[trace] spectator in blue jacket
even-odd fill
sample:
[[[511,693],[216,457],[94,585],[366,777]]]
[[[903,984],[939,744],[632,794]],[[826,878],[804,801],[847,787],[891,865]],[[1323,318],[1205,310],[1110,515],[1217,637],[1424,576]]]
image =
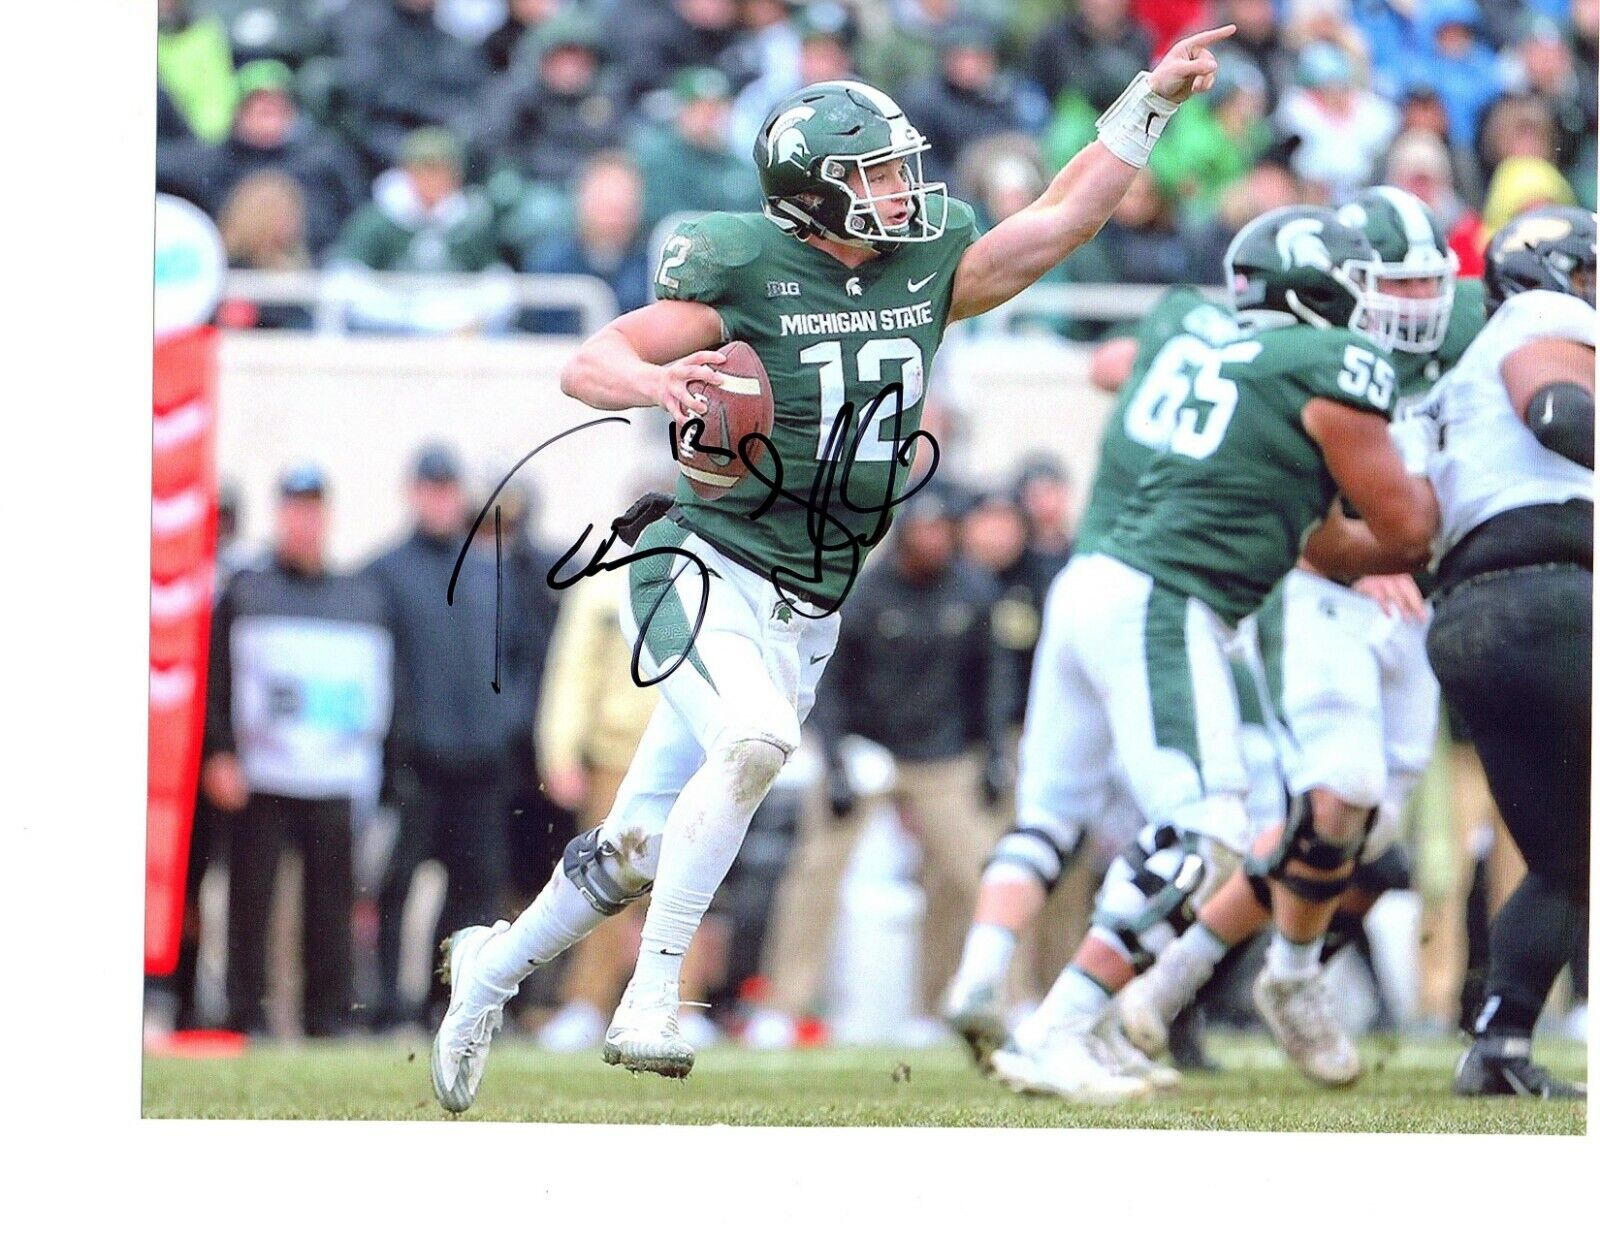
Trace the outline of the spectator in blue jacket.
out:
[[[1479,6],[1474,0],[1432,0],[1418,12],[1419,42],[1422,52],[1414,80],[1429,81],[1443,101],[1450,120],[1450,143],[1468,148],[1475,142],[1484,110],[1500,92],[1496,58],[1485,39]]]

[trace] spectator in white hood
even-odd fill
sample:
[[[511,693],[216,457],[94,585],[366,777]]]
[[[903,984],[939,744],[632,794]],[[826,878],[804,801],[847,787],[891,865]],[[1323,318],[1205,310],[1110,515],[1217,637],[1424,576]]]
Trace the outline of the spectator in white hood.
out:
[[[1292,161],[1295,172],[1316,191],[1319,198],[1337,204],[1372,183],[1378,161],[1397,131],[1399,119],[1394,105],[1358,83],[1353,62],[1344,50],[1332,44],[1316,42],[1302,49],[1297,65],[1298,86],[1283,97],[1274,119],[1285,133],[1301,139]]]

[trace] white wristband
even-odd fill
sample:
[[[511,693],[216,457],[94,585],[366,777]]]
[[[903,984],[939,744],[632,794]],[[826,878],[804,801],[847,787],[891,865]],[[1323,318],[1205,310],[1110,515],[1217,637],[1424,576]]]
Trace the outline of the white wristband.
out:
[[[1138,169],[1146,166],[1157,140],[1179,104],[1156,93],[1150,88],[1151,74],[1146,71],[1138,73],[1122,94],[1096,121],[1100,141],[1123,162]]]

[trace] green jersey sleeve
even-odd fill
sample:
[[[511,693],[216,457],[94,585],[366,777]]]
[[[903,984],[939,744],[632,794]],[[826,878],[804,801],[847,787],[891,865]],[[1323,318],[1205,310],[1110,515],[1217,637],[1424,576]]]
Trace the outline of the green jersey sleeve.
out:
[[[1456,364],[1486,322],[1484,283],[1480,278],[1457,279],[1451,315],[1445,337],[1437,353],[1442,369],[1447,371]]]
[[[1284,376],[1299,390],[1301,407],[1312,398],[1322,398],[1388,419],[1392,413],[1397,392],[1397,374],[1390,354],[1371,340],[1344,329],[1320,330],[1305,328],[1295,330],[1293,365],[1284,367]]]
[[[760,241],[736,215],[713,213],[679,225],[665,243],[653,281],[657,299],[693,301],[714,305],[726,299],[738,281],[740,271],[754,262],[760,253]]]
[[[1225,323],[1230,336],[1238,330],[1231,319],[1222,309],[1215,306],[1193,286],[1177,285],[1167,290],[1148,315],[1136,322],[1131,333],[1139,343],[1141,355],[1147,352],[1152,354],[1175,335],[1186,331],[1208,337],[1201,319],[1209,320],[1213,315]],[[1191,330],[1190,314],[1196,314],[1193,325],[1203,325],[1200,331]]]
[[[973,209],[967,202],[954,198],[947,198],[948,210],[944,234],[940,241],[950,244],[953,255],[959,258],[972,243],[982,234]]]

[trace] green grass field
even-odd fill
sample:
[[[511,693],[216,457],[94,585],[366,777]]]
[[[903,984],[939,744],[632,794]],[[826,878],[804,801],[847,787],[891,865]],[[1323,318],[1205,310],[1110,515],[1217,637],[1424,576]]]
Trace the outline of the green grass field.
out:
[[[1212,1049],[1226,1067],[1219,1075],[1193,1075],[1175,1092],[1132,1106],[1104,1110],[1016,1096],[976,1075],[957,1048],[924,1050],[821,1048],[774,1055],[721,1047],[703,1052],[691,1077],[680,1083],[608,1069],[595,1055],[554,1056],[515,1041],[497,1043],[477,1104],[464,1117],[449,1117],[431,1097],[426,1042],[371,1041],[354,1044],[255,1046],[241,1058],[189,1060],[147,1056],[144,1069],[144,1115],[154,1118],[438,1120],[829,1126],[1089,1127],[1210,1130],[1583,1134],[1584,1104],[1455,1099],[1449,1092],[1450,1071],[1459,1049],[1453,1042],[1370,1040],[1362,1046],[1369,1072],[1353,1091],[1319,1092],[1285,1064],[1265,1038],[1215,1035]],[[1565,1077],[1583,1078],[1586,1058],[1581,1044],[1541,1043],[1540,1059]]]

